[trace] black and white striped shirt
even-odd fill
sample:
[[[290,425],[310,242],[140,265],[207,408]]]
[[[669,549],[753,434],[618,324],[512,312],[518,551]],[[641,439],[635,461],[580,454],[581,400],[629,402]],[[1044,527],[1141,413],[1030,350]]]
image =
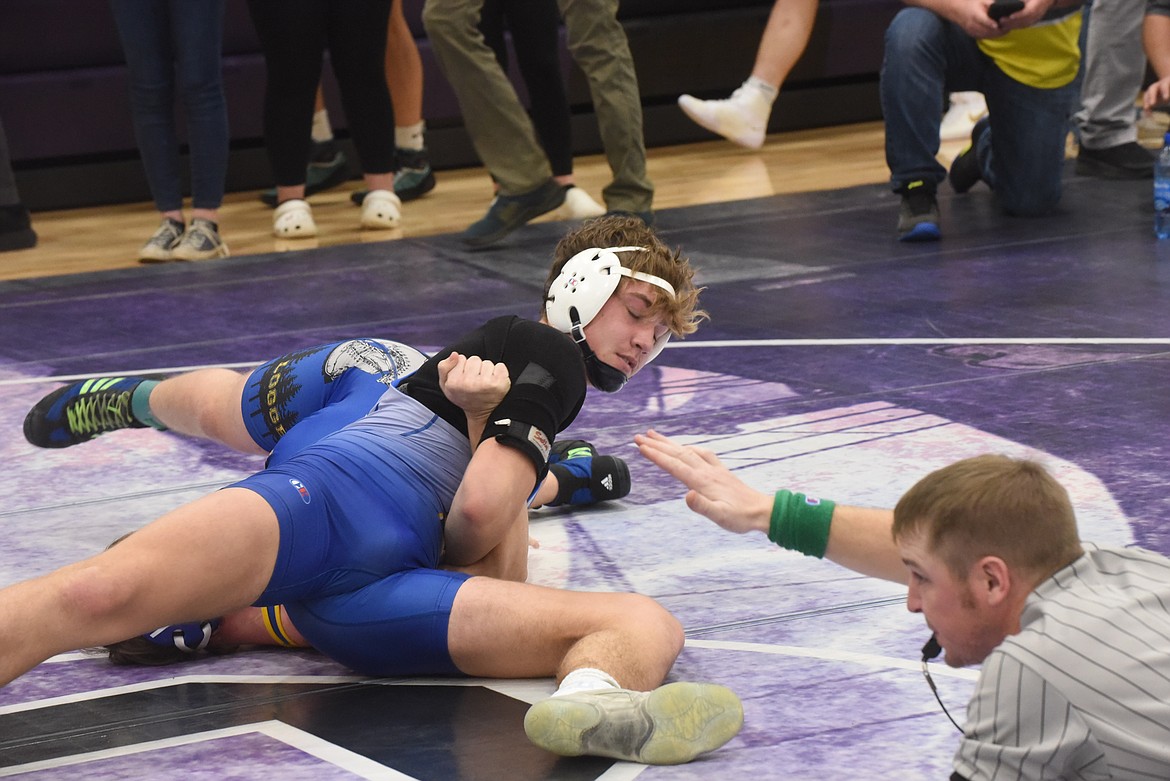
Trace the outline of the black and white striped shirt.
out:
[[[1170,779],[1170,559],[1144,550],[1084,545],[1087,553],[1040,584],[1028,598],[1021,616],[1021,633],[1008,637],[985,661],[968,711],[964,737],[953,764],[957,776],[968,779],[1071,779]]]

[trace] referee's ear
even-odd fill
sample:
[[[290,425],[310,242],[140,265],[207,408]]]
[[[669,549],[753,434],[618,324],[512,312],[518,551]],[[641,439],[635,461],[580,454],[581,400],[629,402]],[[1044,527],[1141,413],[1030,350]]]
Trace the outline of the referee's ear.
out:
[[[973,568],[970,580],[975,599],[991,608],[1000,607],[1010,602],[1016,579],[1007,563],[999,557],[988,555],[978,560]]]

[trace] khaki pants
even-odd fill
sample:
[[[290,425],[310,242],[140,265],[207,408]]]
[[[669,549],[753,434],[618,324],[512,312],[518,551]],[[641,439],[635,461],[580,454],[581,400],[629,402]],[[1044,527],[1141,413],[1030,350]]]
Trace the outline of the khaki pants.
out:
[[[517,195],[538,188],[553,175],[547,159],[537,141],[532,124],[515,91],[477,28],[483,0],[427,0],[423,13],[424,24],[443,71],[456,92],[466,126],[477,153],[506,195]],[[640,212],[650,211],[654,189],[647,176],[639,89],[626,36],[616,17],[618,0],[557,0],[566,26],[570,52],[587,77],[605,151],[614,179],[602,192],[609,210]]]

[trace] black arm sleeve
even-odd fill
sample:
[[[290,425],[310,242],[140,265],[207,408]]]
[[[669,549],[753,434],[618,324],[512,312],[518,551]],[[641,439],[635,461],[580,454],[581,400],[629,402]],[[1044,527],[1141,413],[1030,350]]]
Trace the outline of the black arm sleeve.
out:
[[[509,392],[488,421],[510,419],[535,427],[550,440],[572,422],[584,401],[586,389],[585,371],[579,350],[569,337],[544,324],[510,316],[494,319],[432,356],[405,384],[404,391],[466,434],[466,419],[462,410],[445,398],[439,386],[437,364],[454,352],[506,364],[512,384]],[[496,436],[498,430],[484,436]]]

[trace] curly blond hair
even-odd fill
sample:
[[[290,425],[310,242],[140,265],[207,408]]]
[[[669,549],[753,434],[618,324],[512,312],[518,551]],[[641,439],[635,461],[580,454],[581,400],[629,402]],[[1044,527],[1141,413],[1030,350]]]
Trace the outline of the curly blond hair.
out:
[[[621,264],[632,271],[646,273],[660,277],[672,285],[676,293],[673,298],[663,295],[657,296],[648,313],[650,317],[661,317],[674,336],[683,337],[696,331],[700,322],[709,317],[706,312],[698,308],[701,289],[693,281],[695,270],[679,250],[671,250],[643,220],[630,216],[614,215],[590,220],[561,238],[554,251],[554,259],[544,286],[544,297],[547,301],[552,284],[567,261],[586,249],[631,246],[642,247],[641,251],[620,253]],[[629,280],[624,278],[620,284],[627,284]]]

